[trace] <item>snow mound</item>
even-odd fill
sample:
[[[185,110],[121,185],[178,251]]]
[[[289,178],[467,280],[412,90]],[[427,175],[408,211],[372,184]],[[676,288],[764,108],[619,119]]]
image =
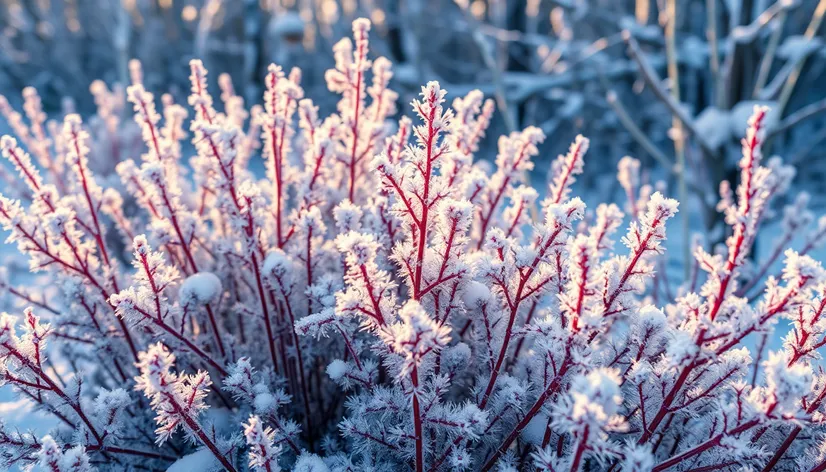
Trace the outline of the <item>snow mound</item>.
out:
[[[331,470],[318,455],[304,452],[297,460],[294,467],[293,472],[328,472]]]
[[[265,276],[271,277],[282,278],[288,275],[292,265],[287,255],[282,250],[274,250],[267,255],[263,264],[262,271]]]
[[[222,470],[221,465],[210,451],[206,448],[202,448],[195,452],[179,459],[168,468],[166,472],[191,472],[195,471],[202,472],[216,472]]]
[[[327,367],[326,371],[329,377],[334,380],[337,380],[341,378],[346,374],[348,369],[346,363],[340,359],[336,359],[331,362]]]
[[[201,272],[192,275],[185,280],[180,289],[180,297],[182,305],[204,305],[218,300],[222,292],[222,284],[219,278],[214,274],[210,272]]]
[[[490,289],[485,285],[476,281],[471,281],[465,286],[462,298],[465,307],[469,308],[475,308],[483,304],[489,300],[491,296]]]

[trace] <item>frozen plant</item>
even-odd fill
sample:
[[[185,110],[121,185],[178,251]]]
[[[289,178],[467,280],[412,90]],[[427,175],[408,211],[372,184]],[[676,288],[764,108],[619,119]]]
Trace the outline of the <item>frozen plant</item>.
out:
[[[223,112],[215,108],[202,62],[191,61],[189,109],[165,99],[160,108],[137,74],[126,92],[145,145],[140,160],[117,163],[121,186],[99,179],[87,163],[97,149],[79,115],[70,114],[47,137],[20,120],[13,126],[22,138],[2,137],[2,153],[21,178],[0,201],[0,222],[18,248],[56,291],[4,275],[0,288],[26,308],[0,316],[0,381],[56,421],[48,435],[0,426],[0,458],[4,465],[56,471],[118,470],[345,471],[686,470],[824,470],[823,422],[826,379],[819,365],[826,340],[826,270],[807,253],[825,239],[823,219],[810,231],[801,249],[788,249],[793,234],[813,224],[805,196],[794,198],[782,217],[786,230],[767,261],[756,263],[749,257],[776,198],[789,191],[794,172],[778,158],[762,159],[767,109],[755,107],[742,146],[739,182],[722,186],[720,206],[730,231],[724,246],[712,250],[696,237],[690,278],[668,281],[666,233],[681,205],[647,182],[632,157],[620,159],[618,177],[628,201],[604,203],[590,211],[575,193],[575,183],[586,167],[589,140],[580,136],[554,161],[549,188],[533,189],[526,178],[545,134],[533,126],[500,138],[494,167],[473,160],[494,111],[478,90],[447,104],[447,90],[430,81],[411,104],[414,117],[396,120],[390,61],[370,58],[367,19],[354,22],[354,39],[336,44],[336,66],[326,75],[330,90],[342,95],[336,113],[323,118],[301,87],[301,72],[268,67],[263,106],[247,111],[225,75],[221,80]],[[780,349],[765,352],[781,321],[789,326]],[[185,156],[183,116],[187,114],[194,155]],[[784,270],[763,280],[783,254]],[[252,171],[255,159],[264,159],[265,176]],[[63,165],[67,178],[59,179],[49,163]]]

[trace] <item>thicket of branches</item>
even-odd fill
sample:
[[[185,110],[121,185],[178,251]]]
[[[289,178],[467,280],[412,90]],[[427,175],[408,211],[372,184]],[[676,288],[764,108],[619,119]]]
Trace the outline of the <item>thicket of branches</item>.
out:
[[[0,428],[0,456],[4,463],[64,472],[100,469],[165,469],[172,464],[189,469],[337,471],[442,470],[825,470],[822,424],[826,382],[818,363],[826,337],[826,272],[808,253],[826,239],[826,218],[814,223],[804,194],[783,210],[784,232],[767,261],[749,259],[761,226],[773,213],[772,202],[789,192],[795,171],[778,157],[762,158],[771,131],[770,110],[757,105],[746,123],[736,179],[721,186],[717,207],[727,228],[725,243],[715,247],[694,238],[684,281],[663,269],[667,223],[677,214],[679,204],[644,181],[640,160],[621,159],[616,176],[628,199],[589,208],[571,190],[585,170],[590,141],[580,135],[552,164],[548,186],[537,190],[526,180],[546,134],[532,126],[499,137],[494,165],[475,158],[497,107],[478,90],[446,102],[446,89],[430,81],[410,105],[416,119],[390,120],[397,113],[391,61],[369,53],[370,21],[355,20],[352,37],[334,45],[335,65],[324,74],[329,90],[339,95],[336,111],[323,118],[302,87],[302,71],[270,65],[264,78],[263,105],[247,106],[226,75],[220,79],[222,111],[216,109],[202,61],[191,60],[187,107],[147,91],[140,63],[132,61],[126,95],[139,131],[140,160],[121,155],[115,171],[121,182],[98,178],[89,156],[121,149],[120,95],[99,82],[95,87],[98,129],[90,129],[76,113],[48,121],[36,90],[26,88],[23,113],[5,110],[16,136],[0,139],[1,154],[18,170],[0,199],[0,221],[34,272],[44,273],[59,292],[5,278],[1,288],[28,308],[0,317],[1,380],[60,423],[46,436]],[[779,322],[790,327],[781,348],[765,349]],[[786,249],[799,234],[807,234],[802,248]],[[263,158],[266,177],[250,170]],[[772,274],[773,263],[783,256],[783,272]],[[186,139],[195,147],[193,157],[183,151]]]

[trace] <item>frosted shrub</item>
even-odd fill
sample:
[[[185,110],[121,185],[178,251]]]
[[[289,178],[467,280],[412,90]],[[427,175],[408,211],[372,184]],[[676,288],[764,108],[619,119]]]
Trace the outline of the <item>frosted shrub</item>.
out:
[[[598,205],[593,212],[571,190],[585,166],[589,140],[579,136],[555,163],[549,187],[535,190],[525,180],[544,134],[533,127],[500,138],[494,169],[472,162],[493,113],[493,104],[476,91],[446,106],[446,91],[431,81],[411,105],[416,118],[394,121],[396,94],[387,88],[392,75],[387,59],[369,59],[369,21],[354,22],[354,42],[345,38],[335,46],[336,65],[326,76],[330,90],[341,95],[337,112],[323,119],[301,89],[301,73],[269,66],[262,105],[247,110],[223,78],[223,113],[216,110],[201,61],[191,61],[189,108],[165,100],[160,114],[135,65],[127,95],[145,144],[140,160],[117,164],[122,187],[95,177],[88,165],[94,146],[79,115],[68,115],[46,135],[36,93],[25,93],[31,129],[21,120],[14,127],[37,164],[13,137],[2,137],[2,153],[21,175],[0,201],[0,222],[36,272],[46,273],[56,291],[4,277],[1,289],[30,308],[0,317],[1,381],[56,420],[47,437],[5,427],[0,429],[2,463],[55,471],[165,469],[177,461],[177,470],[331,471],[554,470],[825,470],[822,427],[826,380],[818,364],[826,336],[826,272],[807,252],[824,240],[825,220],[809,233],[802,251],[784,250],[792,238],[782,236],[777,250],[758,267],[750,256],[760,227],[771,214],[771,201],[788,191],[793,172],[776,158],[762,159],[766,109],[757,107],[748,125],[737,187],[723,185],[720,206],[730,230],[725,244],[712,250],[696,238],[692,275],[681,284],[669,282],[664,260],[667,227],[679,206],[641,179],[639,161],[622,158],[618,175],[628,201]],[[813,221],[803,197],[793,200],[783,219],[787,233],[799,232]],[[780,348],[766,349],[781,320],[790,326]],[[196,155],[185,161],[185,113]],[[782,273],[763,279],[782,253],[786,259]],[[254,159],[265,159],[265,178],[249,170]]]

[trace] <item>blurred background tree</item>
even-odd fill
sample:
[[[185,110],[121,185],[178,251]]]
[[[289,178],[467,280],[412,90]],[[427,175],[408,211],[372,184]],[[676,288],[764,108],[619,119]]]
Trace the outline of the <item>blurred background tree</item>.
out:
[[[800,185],[821,185],[824,175],[826,124],[826,50],[823,46],[825,0],[197,0],[0,0],[0,91],[17,107],[20,90],[28,84],[38,89],[48,112],[57,114],[70,107],[88,115],[94,112],[94,100],[88,89],[94,79],[101,79],[117,94],[128,79],[128,61],[134,57],[142,62],[146,88],[184,102],[190,58],[201,57],[212,72],[210,79],[217,90],[219,71],[230,74],[236,91],[250,103],[259,102],[265,67],[271,62],[302,69],[302,83],[313,97],[329,97],[318,102],[325,113],[335,105],[335,96],[315,90],[324,87],[323,72],[332,65],[331,45],[348,34],[351,20],[362,15],[373,20],[372,45],[395,63],[394,89],[402,91],[401,101],[406,104],[426,81],[438,79],[454,98],[478,87],[500,105],[488,139],[528,125],[540,126],[547,135],[534,179],[544,179],[549,162],[579,133],[591,137],[592,156],[585,186],[618,192],[613,176],[617,161],[626,153],[638,157],[650,171],[649,179],[672,187],[670,193],[693,205],[698,225],[718,240],[719,217],[713,206],[719,182],[733,176],[747,117],[756,102],[771,105],[769,150],[796,164],[806,163]],[[823,205],[824,192],[815,192],[814,205]],[[483,149],[495,152],[491,141]]]

